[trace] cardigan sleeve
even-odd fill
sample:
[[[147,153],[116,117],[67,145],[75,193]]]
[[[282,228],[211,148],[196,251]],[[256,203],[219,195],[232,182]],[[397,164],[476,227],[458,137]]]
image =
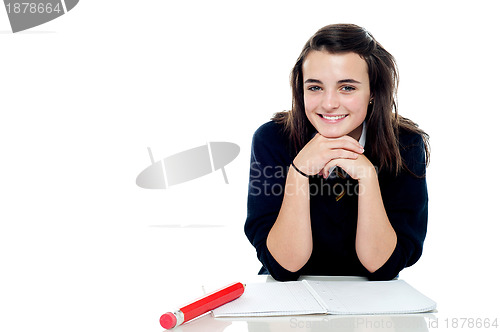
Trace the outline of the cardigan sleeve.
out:
[[[276,220],[279,213],[284,195],[285,185],[288,169],[292,159],[286,148],[287,144],[280,132],[279,124],[269,122],[260,127],[255,133],[252,141],[250,171],[247,206],[247,217],[244,229],[246,235],[256,250],[258,259],[273,278],[280,281],[295,280],[300,276],[300,270],[293,273],[285,269],[277,262],[269,251],[266,243],[268,235]]]
[[[395,278],[402,269],[412,265],[421,257],[427,229],[428,215],[428,195],[425,175],[426,166],[424,142],[421,136],[416,134],[407,134],[400,137],[401,154],[406,167],[396,177],[385,174],[379,174],[380,187],[385,209],[390,222],[397,235],[397,243],[393,253],[385,264],[373,273],[366,272],[369,280],[389,280]]]

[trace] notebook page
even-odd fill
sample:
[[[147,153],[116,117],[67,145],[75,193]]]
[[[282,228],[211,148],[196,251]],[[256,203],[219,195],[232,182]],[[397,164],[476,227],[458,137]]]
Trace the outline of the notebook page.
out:
[[[329,313],[336,314],[396,314],[425,312],[430,311],[436,308],[436,303],[422,294],[402,280],[393,280],[389,281],[308,281],[309,284],[322,299],[327,307]]]
[[[326,313],[326,310],[320,305],[309,291],[307,286],[301,281],[294,281],[292,282],[279,282],[257,283],[247,284],[244,293],[237,299],[213,310],[214,317],[231,317],[254,316],[279,316]]]

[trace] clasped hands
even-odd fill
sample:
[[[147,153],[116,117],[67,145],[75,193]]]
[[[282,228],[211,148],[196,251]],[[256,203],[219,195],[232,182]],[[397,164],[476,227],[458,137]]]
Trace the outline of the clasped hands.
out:
[[[347,135],[337,138],[327,138],[318,133],[302,148],[302,149],[297,155],[293,162],[296,167],[304,173],[308,175],[315,175],[320,174],[326,179],[329,175],[331,168],[337,166],[341,168],[353,178],[360,181],[376,174],[375,168],[368,158],[364,154],[364,149],[357,140]]]

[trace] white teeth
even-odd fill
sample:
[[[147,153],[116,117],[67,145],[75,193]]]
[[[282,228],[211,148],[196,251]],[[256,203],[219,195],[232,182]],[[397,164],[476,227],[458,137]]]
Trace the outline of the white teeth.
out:
[[[347,116],[347,115],[331,116],[322,115],[322,117],[328,120],[338,120],[343,118]]]

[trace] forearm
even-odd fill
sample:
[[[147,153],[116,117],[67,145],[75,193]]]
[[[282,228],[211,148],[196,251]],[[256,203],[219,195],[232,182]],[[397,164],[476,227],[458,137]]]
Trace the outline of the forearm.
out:
[[[306,264],[312,252],[312,237],[310,217],[309,192],[309,180],[291,167],[289,170],[284,190],[284,198],[277,219],[269,233],[267,240],[267,246],[274,259],[284,268],[294,273]]]
[[[358,213],[356,240],[355,244],[358,257],[363,266],[370,272],[374,272],[380,268],[389,258],[392,254],[396,246],[397,240],[397,236],[387,216],[384,206],[380,191],[377,175],[374,169],[372,173],[359,180]]]

